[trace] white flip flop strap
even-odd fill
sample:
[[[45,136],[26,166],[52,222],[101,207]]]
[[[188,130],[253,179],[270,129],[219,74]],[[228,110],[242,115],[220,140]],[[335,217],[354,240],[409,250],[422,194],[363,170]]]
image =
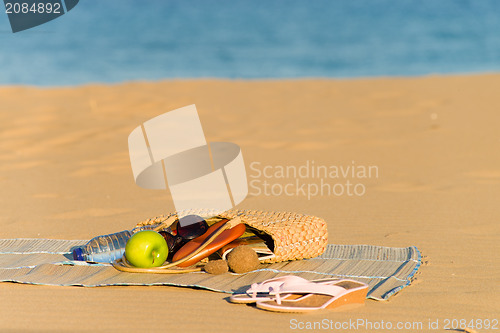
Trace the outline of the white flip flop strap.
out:
[[[268,283],[264,286],[260,284],[255,284],[257,283],[252,284],[250,289],[247,290],[247,294],[252,296],[254,299],[257,295],[257,293],[267,293],[274,288],[274,289],[278,289],[282,284],[283,286],[283,282],[274,282],[272,283]]]
[[[303,278],[296,276],[291,275],[289,276],[285,276],[266,280],[260,283],[256,283],[252,284],[250,288],[245,292],[255,298],[258,292],[264,293],[268,293],[272,289],[276,289],[281,286],[288,285],[292,285],[308,283],[309,281]]]

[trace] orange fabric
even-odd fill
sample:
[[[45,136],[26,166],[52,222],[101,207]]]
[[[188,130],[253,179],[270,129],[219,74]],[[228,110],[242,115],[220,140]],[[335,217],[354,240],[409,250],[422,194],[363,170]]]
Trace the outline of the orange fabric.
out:
[[[225,245],[240,237],[245,232],[246,226],[242,223],[230,229],[226,230],[219,235],[215,240],[199,253],[192,258],[183,263],[179,264],[178,267],[186,267],[194,264],[218,250]],[[228,220],[224,219],[211,226],[204,234],[190,241],[177,251],[175,255],[173,256],[172,261],[176,261],[187,256],[201,246],[204,241],[208,238],[220,227]]]

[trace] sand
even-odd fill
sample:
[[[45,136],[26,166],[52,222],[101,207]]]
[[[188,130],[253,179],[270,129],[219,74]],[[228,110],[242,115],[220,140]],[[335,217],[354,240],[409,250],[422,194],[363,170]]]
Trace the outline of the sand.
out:
[[[367,244],[398,247],[417,246],[425,257],[417,281],[387,302],[367,301],[364,307],[342,312],[329,311],[307,315],[277,314],[227,302],[227,295],[213,292],[169,287],[55,287],[0,283],[0,330],[92,331],[99,330],[133,331],[282,332],[315,321],[341,322],[363,320],[373,323],[422,322],[422,331],[429,331],[428,322],[439,320],[439,331],[444,331],[445,319],[499,319],[500,233],[498,199],[500,195],[500,156],[498,152],[500,115],[500,74],[491,75],[337,80],[235,81],[223,80],[183,80],[58,88],[0,87],[0,166],[1,238],[39,238],[84,239],[129,228],[142,219],[174,210],[168,192],[141,189],[134,183],[128,157],[127,138],[132,129],[154,116],[185,105],[196,104],[208,141],[229,141],[241,145],[250,181],[254,181],[250,196],[238,207],[249,209],[293,211],[320,216],[328,222],[331,244]],[[379,177],[353,177],[352,183],[365,190],[363,195],[313,195],[309,199],[300,192],[290,195],[258,195],[264,181],[285,186],[296,179],[256,176],[266,166],[299,167],[308,163],[325,167],[376,166]],[[310,176],[299,180],[307,185],[321,181]],[[342,179],[326,179],[333,184],[347,182]],[[359,332],[376,330],[359,327]]]

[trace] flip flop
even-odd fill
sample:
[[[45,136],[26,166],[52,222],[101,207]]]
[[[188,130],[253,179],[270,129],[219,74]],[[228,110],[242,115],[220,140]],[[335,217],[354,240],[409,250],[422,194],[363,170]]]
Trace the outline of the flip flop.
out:
[[[326,284],[310,283],[297,285],[285,286],[273,290],[269,293],[270,297],[275,296],[273,300],[261,300],[256,303],[257,307],[266,310],[278,312],[309,312],[326,308],[330,309],[351,304],[364,304],[369,286],[364,283],[353,280],[346,279]],[[300,297],[295,299],[290,299],[291,295]]]
[[[284,276],[266,280],[260,283],[255,283],[244,293],[231,295],[229,302],[242,304],[255,303],[258,301],[267,301],[275,299],[275,296],[271,296],[270,292],[286,286],[289,287],[295,285],[301,285],[309,283],[332,283],[336,281],[341,281],[338,279],[323,279],[311,281],[297,276],[290,275]],[[292,295],[281,295],[282,299],[290,297]]]
[[[288,276],[279,277],[271,279],[266,280],[260,283],[256,283],[252,284],[250,288],[245,293],[237,294],[232,295],[229,300],[233,303],[254,303],[260,300],[270,300],[274,298],[269,296],[269,292],[274,289],[278,288],[283,285],[292,284],[302,284],[307,282],[307,280],[297,276],[288,275]]]

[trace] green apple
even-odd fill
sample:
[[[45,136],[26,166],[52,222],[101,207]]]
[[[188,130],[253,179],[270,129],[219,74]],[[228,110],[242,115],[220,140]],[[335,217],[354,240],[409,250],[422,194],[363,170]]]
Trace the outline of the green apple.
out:
[[[133,234],[126,244],[125,251],[125,255],[129,263],[137,267],[144,268],[157,267],[162,265],[166,261],[168,254],[168,247],[166,242],[162,235],[155,231],[149,230],[145,230]]]

